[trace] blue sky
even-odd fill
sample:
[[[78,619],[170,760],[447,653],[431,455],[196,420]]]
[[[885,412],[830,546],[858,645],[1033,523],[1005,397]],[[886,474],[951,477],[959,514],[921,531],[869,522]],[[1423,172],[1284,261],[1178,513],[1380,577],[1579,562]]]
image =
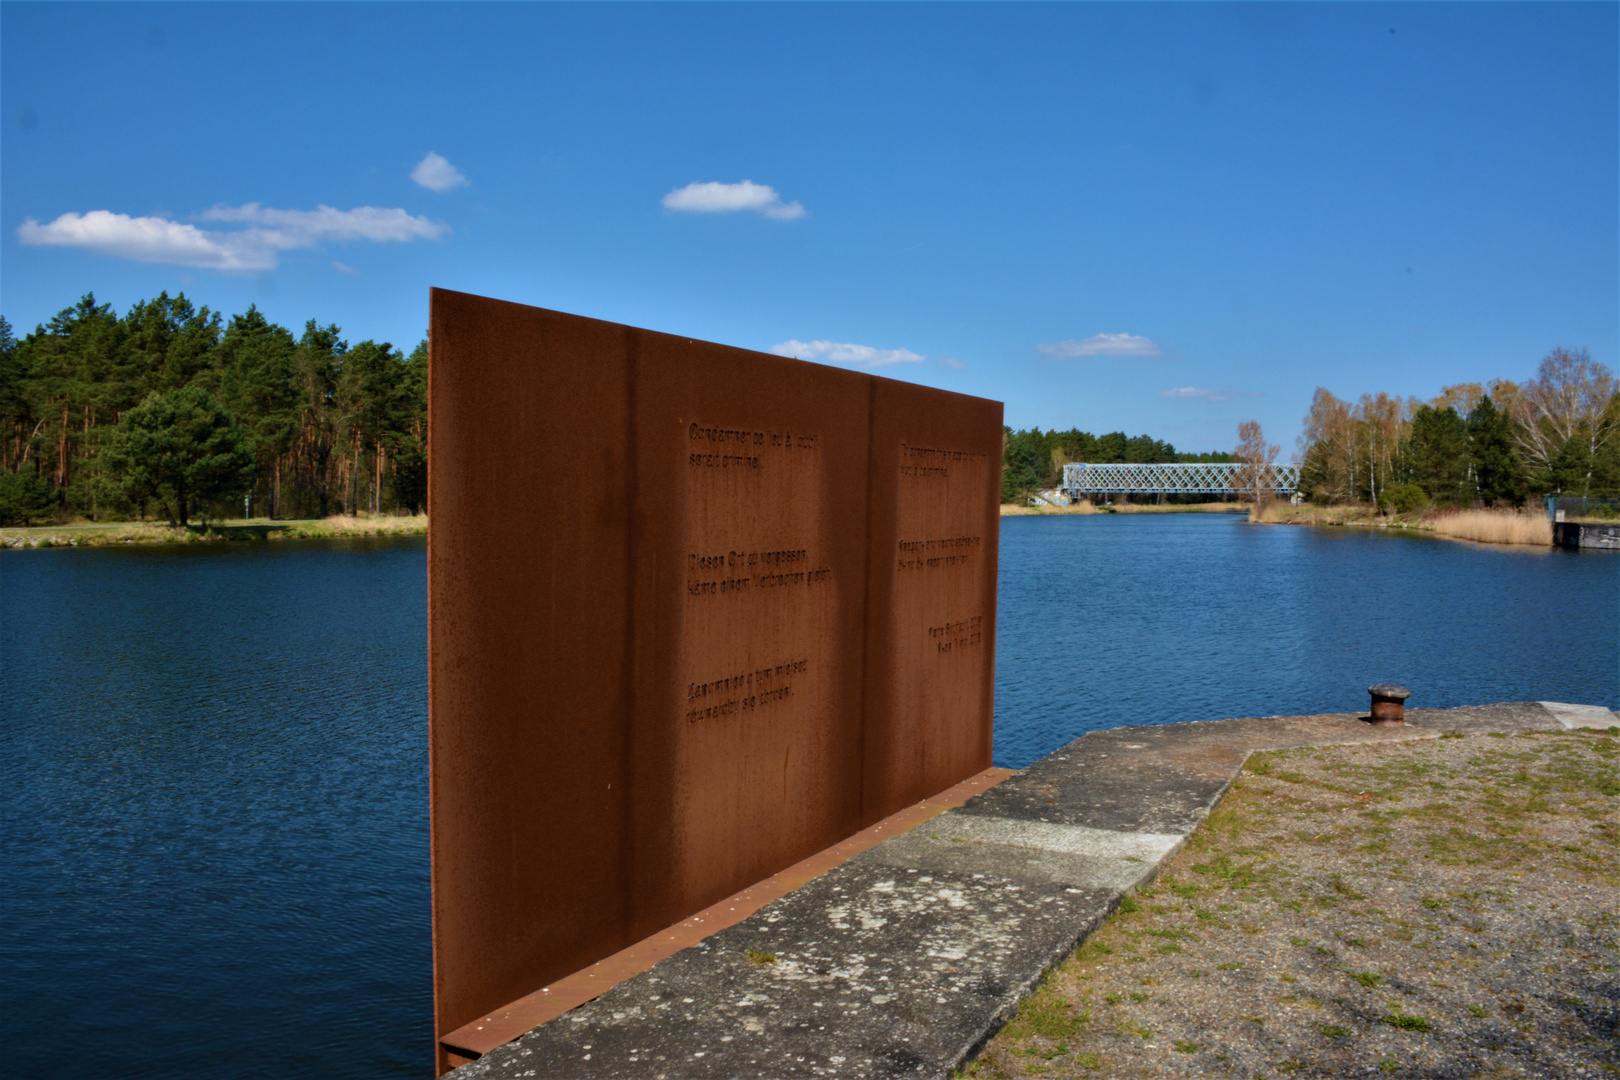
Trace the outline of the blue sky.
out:
[[[425,334],[428,287],[444,286],[761,350],[777,350],[1006,401],[1009,424],[1153,434],[1188,450],[1230,449],[1238,421],[1253,418],[1290,451],[1314,387],[1432,397],[1445,383],[1527,377],[1551,347],[1585,347],[1612,369],[1620,343],[1620,6],[1613,4],[1042,4],[1038,5],[2,4],[0,19],[0,310],[21,334],[89,291],[120,308],[168,289],[231,314],[253,304],[296,331],[308,317],[409,349]]]

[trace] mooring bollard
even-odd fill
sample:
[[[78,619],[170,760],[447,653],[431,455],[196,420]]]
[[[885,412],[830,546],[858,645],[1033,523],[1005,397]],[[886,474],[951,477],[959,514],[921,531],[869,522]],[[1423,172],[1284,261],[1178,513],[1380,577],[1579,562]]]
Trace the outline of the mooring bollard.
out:
[[[1370,687],[1371,701],[1371,722],[1375,724],[1404,724],[1404,702],[1410,695],[1410,691],[1403,686],[1391,683],[1382,683]]]

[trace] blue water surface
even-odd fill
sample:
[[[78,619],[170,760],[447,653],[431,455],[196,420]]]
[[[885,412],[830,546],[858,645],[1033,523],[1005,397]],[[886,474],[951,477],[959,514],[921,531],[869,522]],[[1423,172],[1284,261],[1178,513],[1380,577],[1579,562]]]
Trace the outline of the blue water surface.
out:
[[[426,747],[425,547],[420,540],[210,545],[206,547],[15,551],[0,555],[0,800],[4,977],[0,979],[0,1020],[17,1069],[57,1077],[424,1077],[432,1074]]]
[[[997,647],[995,764],[1020,768],[1087,731],[1120,726],[1255,716],[1366,710],[1370,684],[1395,680],[1413,691],[1409,706],[1438,707],[1529,699],[1620,706],[1620,553],[1473,544],[1402,532],[1254,525],[1238,514],[1121,514],[1004,518],[1001,530]]]
[[[6,944],[0,1025],[17,1068],[59,1077],[430,1077],[432,1056],[427,827],[424,544],[418,539],[5,552],[0,558],[0,923]],[[1362,709],[1370,681],[1404,680],[1421,706],[1531,699],[1620,704],[1620,555],[1483,547],[1425,538],[1252,525],[1235,516],[1114,516],[1004,519],[997,648],[997,763],[1021,766],[1089,729],[1231,716]]]

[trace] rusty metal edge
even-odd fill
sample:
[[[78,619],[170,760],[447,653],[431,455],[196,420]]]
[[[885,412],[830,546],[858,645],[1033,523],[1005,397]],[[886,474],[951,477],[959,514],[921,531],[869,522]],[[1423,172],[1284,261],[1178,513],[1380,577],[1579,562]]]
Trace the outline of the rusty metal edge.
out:
[[[992,767],[887,817],[860,832],[582,970],[547,985],[443,1036],[440,1047],[459,1064],[477,1057],[597,997],[619,983],[644,972],[663,959],[749,917],[763,907],[797,889],[858,854],[949,810],[1014,774],[1014,770]]]

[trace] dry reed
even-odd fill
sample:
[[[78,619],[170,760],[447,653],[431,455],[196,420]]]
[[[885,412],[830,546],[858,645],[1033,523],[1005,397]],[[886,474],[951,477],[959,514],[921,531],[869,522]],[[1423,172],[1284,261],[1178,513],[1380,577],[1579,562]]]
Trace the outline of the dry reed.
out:
[[[1236,501],[1222,502],[1178,504],[1174,503],[1129,503],[1124,501],[1113,504],[1113,512],[1130,514],[1175,513],[1230,513],[1243,510],[1245,505]]]
[[[1011,504],[1000,504],[1000,516],[1033,516],[1089,514],[1098,512],[1089,500],[1082,500],[1081,502],[1062,507],[1042,506],[1030,506]]]
[[[1340,505],[1322,506],[1308,503],[1295,506],[1284,500],[1272,500],[1262,505],[1250,505],[1249,518],[1251,522],[1324,526],[1374,525],[1381,521],[1375,510],[1366,505]]]
[[[1552,526],[1544,515],[1506,510],[1481,509],[1438,513],[1429,517],[1424,523],[1440,535],[1483,543],[1549,546],[1553,543]]]
[[[1293,506],[1281,500],[1251,508],[1249,520],[1264,523],[1327,526],[1359,526],[1427,531],[1443,537],[1483,543],[1552,546],[1552,527],[1542,514],[1504,509],[1471,509],[1388,516],[1379,514],[1368,504],[1320,506],[1308,504]]]
[[[354,535],[408,534],[425,532],[427,527],[427,515],[362,515],[338,514],[319,520],[317,531],[321,534]]]

